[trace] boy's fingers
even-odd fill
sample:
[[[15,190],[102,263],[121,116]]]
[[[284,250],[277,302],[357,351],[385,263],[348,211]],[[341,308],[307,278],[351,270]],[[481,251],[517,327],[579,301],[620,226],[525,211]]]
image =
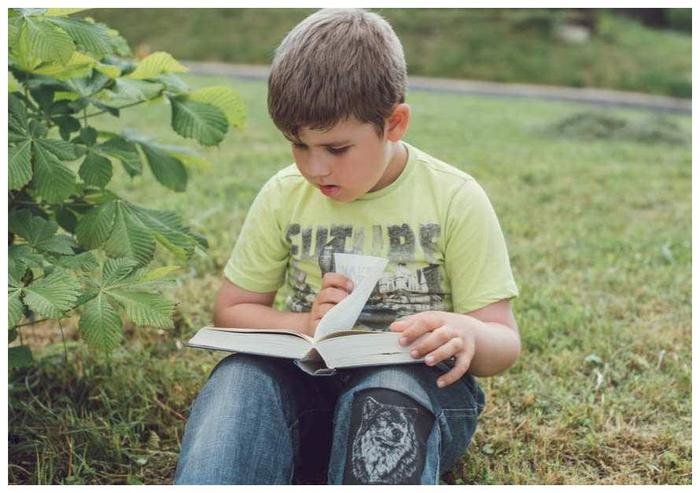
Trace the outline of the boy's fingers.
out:
[[[427,332],[431,331],[435,328],[430,322],[424,318],[416,318],[411,325],[404,331],[406,336],[411,340],[414,340],[421,335]]]
[[[410,324],[403,331],[404,335],[408,340],[412,341],[421,334],[431,331],[445,324],[445,321],[440,316],[435,314],[432,312],[423,312],[412,316],[399,323],[402,324]]]
[[[390,331],[400,332],[404,331],[414,323],[414,319],[410,317],[403,317],[396,320],[390,324]]]
[[[456,358],[455,364],[453,368],[438,378],[437,383],[438,387],[444,387],[458,381],[468,370],[472,359],[465,353],[460,353]]]
[[[320,291],[317,298],[317,302],[320,304],[324,304],[329,303],[336,304],[338,303],[348,296],[347,292],[341,289],[330,287],[329,288],[325,288]]]
[[[337,304],[334,303],[326,303],[319,305],[318,311],[319,313],[319,320],[332,308]]]
[[[414,327],[418,322],[417,318],[411,320],[404,320],[398,323],[392,324],[392,330],[402,332],[399,341],[400,345],[406,346],[410,344],[418,337],[425,332],[419,330]]]
[[[456,337],[449,340],[430,353],[425,358],[425,362],[427,365],[432,366],[457,354],[463,349],[463,342],[461,338]]]
[[[453,329],[448,325],[444,325],[434,328],[430,325],[424,322],[417,328],[415,326],[408,330],[409,334],[408,337],[412,342],[415,338],[411,339],[411,337],[414,333],[414,331],[419,331],[416,336],[427,333],[426,337],[413,345],[412,350],[417,352],[419,357],[426,354],[430,351],[440,346],[450,340],[455,335]]]
[[[354,287],[351,279],[338,273],[331,273],[333,272],[324,274],[322,281],[322,289],[326,288],[331,287],[342,289],[350,293]]]

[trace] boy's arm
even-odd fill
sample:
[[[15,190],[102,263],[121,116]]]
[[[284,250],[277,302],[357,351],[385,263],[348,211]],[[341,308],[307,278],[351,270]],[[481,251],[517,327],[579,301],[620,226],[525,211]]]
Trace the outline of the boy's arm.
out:
[[[214,322],[217,327],[254,328],[265,329],[293,330],[310,335],[308,327],[309,313],[282,312],[272,307],[276,292],[258,293],[246,290],[234,284],[225,278],[217,295],[214,307]]]
[[[445,312],[424,312],[409,316],[392,324],[391,330],[402,332],[401,345],[409,345],[425,332],[432,333],[410,349],[415,358],[426,356],[426,364],[432,366],[443,360],[455,357],[454,368],[438,379],[438,386],[444,386],[453,383],[463,376],[467,371],[476,376],[491,376],[502,372],[514,364],[520,352],[520,338],[517,324],[513,316],[510,300],[501,300],[467,314],[460,314]]]
[[[468,313],[463,317],[470,317],[477,322],[475,330],[475,347],[479,348],[475,353],[469,368],[469,372],[476,376],[491,376],[502,372],[511,367],[518,358],[521,348],[519,329],[513,314],[510,300],[502,300]]]

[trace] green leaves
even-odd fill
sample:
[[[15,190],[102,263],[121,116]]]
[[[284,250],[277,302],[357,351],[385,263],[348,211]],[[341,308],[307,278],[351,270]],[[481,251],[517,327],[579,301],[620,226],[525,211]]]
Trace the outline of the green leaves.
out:
[[[84,76],[95,67],[116,77],[114,70],[102,65],[99,60],[118,51],[115,41],[116,36],[104,25],[87,20],[68,17],[71,13],[81,10],[79,9],[21,9],[13,12],[21,14],[11,16],[8,23],[10,52],[17,66],[24,71],[48,75],[61,79]]]
[[[21,288],[11,286],[8,290],[8,325],[10,328],[15,327],[21,318],[23,313],[23,304],[21,300],[22,291]]]
[[[105,26],[84,20],[67,17],[47,17],[46,21],[58,27],[68,34],[78,48],[85,52],[93,55],[98,59],[110,54],[113,52],[109,33]]]
[[[31,140],[27,139],[14,146],[9,147],[9,161],[8,165],[9,181],[9,188],[12,190],[19,190],[31,180],[33,174],[31,164]]]
[[[33,264],[35,260],[32,256],[30,247],[24,246],[11,245],[9,249],[8,262],[8,327],[12,328],[17,325],[24,312],[24,304],[22,303],[23,287],[22,279],[28,268],[28,264]]]
[[[22,51],[33,54],[31,55],[41,61],[67,63],[70,59],[72,54],[75,49],[75,45],[71,37],[63,30],[59,28],[42,18],[36,17],[25,17],[25,20],[20,30],[19,39],[19,43]]]
[[[15,77],[12,73],[8,71],[8,92],[20,91],[21,87],[19,83]]]
[[[202,243],[199,238],[193,235],[189,231],[182,223],[181,219],[174,213],[170,211],[163,211],[144,208],[136,206],[132,206],[132,210],[145,227],[154,234],[154,237],[166,248],[182,258],[191,256],[196,246],[206,246],[206,243]]]
[[[79,174],[86,184],[102,188],[104,188],[111,179],[113,171],[110,160],[92,151],[89,151],[81,165],[79,170]]]
[[[145,162],[158,182],[173,191],[185,191],[189,169],[196,170],[208,162],[196,151],[172,145],[166,146],[126,130],[122,136],[92,126],[93,116],[106,112],[118,118],[125,108],[149,101],[168,100],[171,107],[171,127],[180,135],[207,146],[220,144],[230,126],[240,128],[245,120],[245,108],[234,90],[223,86],[192,91],[178,75],[188,69],[165,52],[154,53],[136,63],[125,41],[117,32],[91,20],[72,15],[83,9],[8,9],[9,62],[8,67],[8,223],[10,234],[8,254],[8,322],[13,340],[24,316],[59,319],[80,311],[79,332],[92,347],[108,351],[120,344],[124,319],[141,326],[172,327],[173,304],[155,291],[163,279],[178,268],[168,265],[149,271],[145,268],[155,257],[157,244],[185,260],[197,247],[206,248],[206,240],[189,230],[177,214],[139,206],[122,199],[107,188],[120,167],[131,177],[142,175]],[[25,345],[9,349],[19,365],[31,363],[31,353]]]
[[[20,245],[14,244],[9,247],[8,252],[8,270],[10,285],[21,287],[23,279],[27,270],[32,267],[43,268],[44,262],[44,258],[41,254],[37,253],[28,245]]]
[[[63,317],[64,313],[74,307],[80,293],[81,289],[80,283],[63,271],[59,270],[55,271],[43,278],[42,278],[23,288],[25,304],[34,311],[46,317],[53,318],[59,318]]]
[[[58,17],[63,16],[67,16],[79,12],[86,10],[88,10],[84,8],[49,8],[46,13],[50,16],[56,16]]]
[[[34,362],[31,351],[29,347],[25,345],[19,346],[8,347],[8,368],[19,368],[31,366]]]
[[[101,292],[85,304],[83,308],[79,324],[79,330],[87,342],[92,346],[105,351],[109,351],[118,346],[121,340],[123,324],[120,315],[110,302],[108,295]]]
[[[125,259],[111,259],[104,264],[101,283],[95,296],[84,305],[79,325],[80,330],[88,343],[97,348],[108,351],[117,346],[122,338],[122,321],[118,310],[123,310],[129,320],[138,325],[165,328],[173,328],[172,315],[174,303],[165,299],[160,295],[146,289],[153,281],[138,269],[138,263]]]
[[[73,255],[75,245],[71,237],[57,233],[58,225],[54,222],[38,216],[33,216],[26,209],[9,214],[8,223],[10,232],[25,240],[26,244],[10,246],[8,267],[9,279],[8,298],[9,326],[14,327],[23,315],[25,303],[32,311],[51,318],[60,318],[68,310],[73,308],[80,293],[80,283],[63,270],[56,268],[50,271],[45,268],[46,258],[37,252],[42,252],[50,257],[58,255]],[[31,268],[44,271],[47,275],[31,282],[34,276],[27,270]]]
[[[129,289],[110,290],[110,293],[113,299],[122,304],[126,312],[128,318],[138,325],[165,328],[173,328],[172,313],[174,307],[174,303],[165,299],[160,295],[156,293],[137,291],[133,291]]]
[[[65,235],[56,235],[59,226],[54,222],[50,221],[38,216],[32,216],[27,209],[19,212],[11,214],[8,221],[10,231],[24,238],[30,246],[40,251],[64,255],[74,255],[73,245],[74,245],[73,239]]]
[[[109,256],[116,257],[126,257],[137,260],[140,265],[144,265],[150,261],[153,257],[155,246],[155,242],[152,233],[145,228],[140,222],[134,218],[131,212],[123,202],[119,201],[115,203],[115,211],[114,220],[111,233],[106,242],[102,245]]]
[[[221,142],[228,129],[228,120],[222,110],[211,104],[194,101],[185,96],[179,96],[170,98],[172,108],[171,119],[172,128],[179,134],[185,137],[195,138],[201,145],[215,145]]]
[[[34,159],[35,169],[33,182],[39,194],[49,203],[53,204],[58,203],[66,199],[73,193],[75,186],[75,175],[73,171],[63,165],[61,161],[51,150],[59,150],[58,146],[46,145],[46,141],[35,141],[32,147],[34,151]]]
[[[142,164],[141,157],[135,144],[120,137],[114,137],[99,145],[98,148],[102,153],[119,160],[122,164],[126,172],[132,177],[138,175],[142,174]]]
[[[142,101],[147,101],[156,98],[163,92],[164,88],[163,84],[141,80],[133,80],[122,78],[115,80],[114,85],[98,94],[97,96],[100,102],[111,107],[119,107],[124,106]]]
[[[61,140],[40,138],[35,140],[35,143],[43,147],[47,151],[55,155],[59,160],[68,161],[76,159],[81,154],[76,147],[76,146],[71,143]]]
[[[73,193],[75,186],[75,173],[64,165],[62,161],[68,161],[76,159],[80,153],[75,145],[62,140],[44,138],[47,132],[46,126],[35,120],[29,120],[26,107],[22,101],[13,95],[8,97],[9,107],[9,114],[10,140],[8,169],[10,190],[20,190],[32,180],[34,187],[43,198],[50,203],[59,203]]]
[[[126,77],[130,79],[151,79],[165,73],[179,73],[188,71],[188,69],[181,64],[169,54],[165,52],[156,52],[149,55],[139,62],[135,70]]]
[[[238,128],[243,128],[246,117],[246,111],[244,103],[238,93],[230,87],[222,86],[212,86],[199,89],[189,93],[189,98],[194,101],[210,104],[222,110],[226,117],[230,126]]]
[[[65,80],[80,77],[84,77],[90,74],[97,61],[89,56],[74,50],[68,62],[55,62],[45,63],[31,70],[32,73],[42,75],[50,76],[60,80]]]
[[[80,219],[76,228],[76,233],[79,243],[90,249],[103,248],[108,255],[114,257],[126,257],[140,265],[145,265],[153,259],[156,241],[182,258],[190,256],[196,246],[206,246],[183,225],[181,220],[175,213],[148,209],[120,200],[106,202],[98,206]]]
[[[99,263],[92,252],[89,251],[74,255],[68,255],[61,257],[57,260],[56,265],[72,270],[79,270],[87,272],[94,271],[99,267]]]
[[[184,191],[187,183],[187,172],[181,161],[156,147],[143,142],[139,144],[143,151],[150,168],[156,179],[163,185],[175,191]]]
[[[14,132],[15,134],[23,136],[27,135],[28,119],[27,110],[23,102],[16,96],[13,94],[8,95],[8,124],[10,132]]]
[[[95,207],[78,221],[76,228],[76,235],[79,242],[83,245],[90,249],[99,248],[109,237],[112,231],[115,213],[115,201],[109,201]]]

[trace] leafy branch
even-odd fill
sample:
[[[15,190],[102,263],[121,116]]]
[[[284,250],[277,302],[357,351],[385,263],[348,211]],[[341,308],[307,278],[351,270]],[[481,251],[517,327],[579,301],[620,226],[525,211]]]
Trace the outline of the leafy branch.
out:
[[[185,163],[203,159],[193,150],[161,144],[133,130],[117,134],[92,127],[92,118],[106,113],[118,119],[122,110],[161,99],[170,106],[170,127],[178,134],[207,147],[220,144],[231,127],[242,128],[246,111],[238,94],[231,87],[221,86],[191,90],[178,75],[188,70],[168,53],[157,52],[135,61],[126,41],[112,28],[79,15],[83,9],[8,9],[9,72],[8,119],[8,190],[9,194],[8,319],[10,342],[21,337],[21,328],[39,321],[60,320],[71,314],[79,315],[78,331],[90,346],[109,352],[121,343],[125,321],[144,327],[171,327],[175,303],[162,295],[162,289],[178,266],[151,268],[158,244],[174,254],[179,263],[184,262],[196,251],[207,248],[206,240],[188,228],[176,213],[153,209],[127,201],[108,188],[113,176],[121,171],[131,177],[140,176],[147,167],[155,179],[168,190],[185,192],[189,173]],[[10,347],[10,366],[31,364],[31,351],[25,345]]]
[[[121,106],[115,107],[114,109],[118,111],[140,105],[141,104],[152,101],[154,98],[150,100],[139,101]],[[97,112],[85,115],[85,119],[101,115],[110,112],[107,110],[103,110]]]

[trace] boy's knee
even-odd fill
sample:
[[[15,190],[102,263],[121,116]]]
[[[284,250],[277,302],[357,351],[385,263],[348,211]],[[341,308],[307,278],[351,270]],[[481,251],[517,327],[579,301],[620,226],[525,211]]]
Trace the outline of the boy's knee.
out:
[[[432,429],[435,418],[431,412],[406,394],[385,388],[369,388],[355,394],[352,404],[344,477],[344,484],[419,484],[425,461],[427,441]]]
[[[266,358],[245,354],[237,353],[227,357],[218,363],[211,373],[205,389],[212,391],[220,392],[227,400],[231,400],[234,395],[243,395],[248,402],[263,396],[272,397],[276,395],[280,385],[281,371],[270,358]]]
[[[219,362],[211,372],[210,379],[216,378],[220,379],[241,381],[242,380],[251,380],[255,381],[260,378],[264,379],[268,376],[274,376],[276,372],[273,364],[266,360],[271,359],[240,353],[236,353],[228,356]]]

